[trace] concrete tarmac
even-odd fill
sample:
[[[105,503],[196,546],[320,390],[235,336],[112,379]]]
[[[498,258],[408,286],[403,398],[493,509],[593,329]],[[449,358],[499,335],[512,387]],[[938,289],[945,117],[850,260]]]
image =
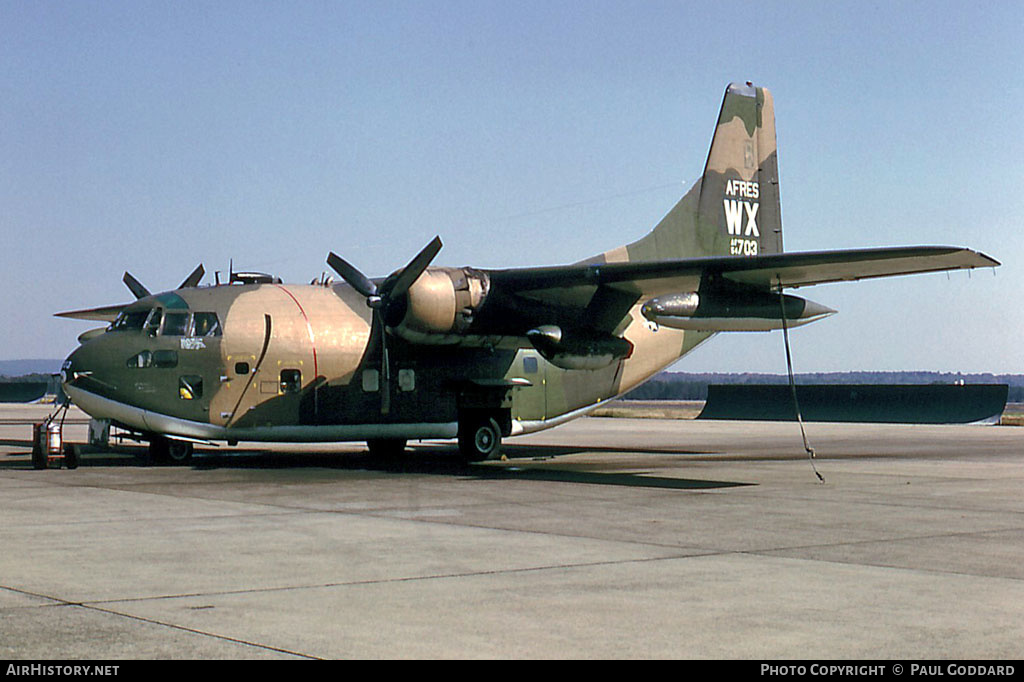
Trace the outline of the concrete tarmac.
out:
[[[360,444],[203,449],[189,467],[150,467],[137,446],[85,454],[78,470],[32,470],[29,454],[30,425],[46,408],[3,405],[0,415],[0,659],[607,658],[882,659],[1020,659],[1024,649],[1024,427],[809,424],[808,433],[824,483],[818,481],[804,453],[797,424],[584,418],[547,432],[507,441],[508,461],[462,466],[450,444],[414,444],[404,458],[371,459]],[[67,425],[67,437],[83,441],[86,428],[80,412]]]

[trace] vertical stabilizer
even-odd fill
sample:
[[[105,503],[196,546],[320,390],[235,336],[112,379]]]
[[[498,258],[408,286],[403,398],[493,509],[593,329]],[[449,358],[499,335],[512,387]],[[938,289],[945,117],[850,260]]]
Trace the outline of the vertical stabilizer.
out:
[[[781,252],[783,248],[774,108],[770,91],[749,84],[732,84],[727,88],[702,177],[648,235],[638,241],[603,254],[605,262],[642,261],[709,256],[752,256]]]

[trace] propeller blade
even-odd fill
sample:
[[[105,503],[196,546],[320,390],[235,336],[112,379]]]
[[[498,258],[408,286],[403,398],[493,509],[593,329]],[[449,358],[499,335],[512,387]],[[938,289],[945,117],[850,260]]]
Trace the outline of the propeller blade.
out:
[[[205,273],[203,265],[199,264],[197,268],[184,280],[178,288],[180,289],[196,287],[198,285]]]
[[[441,239],[437,236],[425,247],[400,271],[388,279],[386,291],[380,291],[376,285],[360,271],[335,253],[330,252],[327,259],[328,265],[346,282],[366,298],[369,305],[374,310],[373,317],[379,328],[381,359],[379,380],[381,397],[381,414],[386,415],[390,413],[391,393],[390,366],[387,339],[387,325],[386,318],[389,303],[403,296],[428,267],[442,247]]]
[[[123,277],[123,281],[136,298],[140,299],[151,295],[150,291],[128,272],[126,271]]]
[[[377,295],[377,288],[375,284],[361,272],[349,263],[331,251],[326,261],[329,265],[340,277],[357,291],[365,297],[369,298]]]
[[[380,379],[381,401],[381,415],[387,415],[390,411],[390,364],[386,339],[387,333],[382,311],[375,311],[374,314],[380,322],[381,346],[381,366]]]
[[[387,293],[388,298],[398,298],[404,295],[426,269],[443,246],[439,236],[435,237],[397,276]]]

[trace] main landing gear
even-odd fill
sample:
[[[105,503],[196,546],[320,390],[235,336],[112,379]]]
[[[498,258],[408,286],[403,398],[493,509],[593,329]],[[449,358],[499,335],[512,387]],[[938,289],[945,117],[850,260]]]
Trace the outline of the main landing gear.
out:
[[[170,439],[163,436],[154,434],[149,440],[149,454],[152,461],[160,465],[184,465],[190,462],[193,454],[193,443]]]

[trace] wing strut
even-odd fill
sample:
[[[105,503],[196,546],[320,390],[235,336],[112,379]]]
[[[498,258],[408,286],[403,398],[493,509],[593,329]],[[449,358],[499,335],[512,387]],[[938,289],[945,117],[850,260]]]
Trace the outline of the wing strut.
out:
[[[789,340],[788,327],[782,286],[780,281],[778,289],[783,334],[786,356],[788,376],[796,417],[801,431],[804,449],[808,455],[809,461],[815,474],[821,483],[825,483],[824,479],[818,471],[814,463],[815,453],[808,442],[797,395]]]

